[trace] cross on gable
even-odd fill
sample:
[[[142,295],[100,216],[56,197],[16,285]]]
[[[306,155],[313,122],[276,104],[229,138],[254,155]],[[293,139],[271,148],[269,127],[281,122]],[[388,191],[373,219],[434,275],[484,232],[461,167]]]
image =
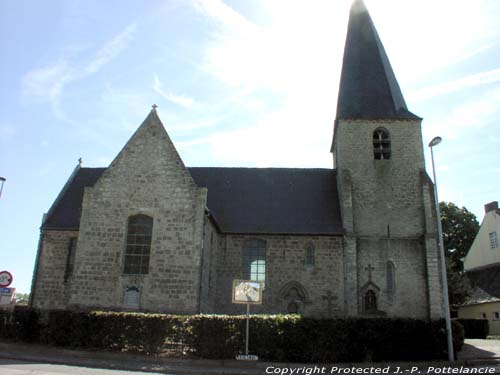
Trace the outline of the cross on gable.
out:
[[[371,282],[372,278],[372,272],[375,268],[370,264],[369,263],[367,267],[365,267],[366,272],[367,270],[368,272],[368,277]]]
[[[157,107],[159,107],[155,104],[152,105],[153,110],[157,111],[156,110]]]

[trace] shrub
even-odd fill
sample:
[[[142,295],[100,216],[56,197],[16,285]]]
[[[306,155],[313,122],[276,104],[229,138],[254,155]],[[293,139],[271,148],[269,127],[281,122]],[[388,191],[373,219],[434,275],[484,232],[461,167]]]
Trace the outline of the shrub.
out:
[[[0,336],[24,340],[37,340],[51,345],[92,349],[134,352],[152,355],[167,351],[183,352],[187,350],[199,357],[217,359],[233,358],[245,351],[245,316],[203,315],[182,316],[155,314],[104,312],[79,312],[56,310],[43,312],[43,328],[39,330],[39,315],[35,310],[25,309],[10,314],[0,312]],[[263,360],[318,363],[400,360],[425,360],[447,357],[446,333],[444,320],[434,321],[383,318],[373,319],[350,318],[346,319],[324,319],[304,318],[297,315],[256,315],[250,317],[250,353],[258,355]],[[459,350],[463,342],[463,330],[459,322],[453,322],[455,350]]]
[[[0,338],[12,339],[20,341],[30,342],[38,340],[40,334],[39,331],[40,328],[39,323],[39,315],[37,310],[28,308],[27,306],[15,306],[12,310],[8,309],[4,309],[0,310]]]
[[[465,338],[469,338],[486,339],[489,331],[488,319],[467,319],[460,318],[454,320],[458,322],[463,326],[465,333]]]

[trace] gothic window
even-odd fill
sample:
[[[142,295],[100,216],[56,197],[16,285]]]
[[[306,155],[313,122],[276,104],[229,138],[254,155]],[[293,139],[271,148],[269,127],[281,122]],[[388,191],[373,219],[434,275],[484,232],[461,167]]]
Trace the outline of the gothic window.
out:
[[[265,273],[266,251],[266,242],[263,240],[257,239],[245,241],[242,254],[243,256],[243,278],[248,280],[261,281],[265,281]]]
[[[373,142],[374,158],[377,160],[383,160],[390,159],[391,155],[391,145],[389,132],[383,128],[377,128],[373,134]]]
[[[314,266],[315,264],[315,249],[313,244],[311,243],[310,243],[306,246],[305,255],[305,265],[308,266]]]
[[[490,243],[491,249],[499,248],[498,247],[498,240],[496,230],[495,232],[489,233]]]
[[[76,246],[77,242],[77,238],[73,237],[72,239],[71,237],[68,246],[68,251],[66,259],[66,265],[64,277],[64,283],[68,282],[73,272],[74,263]]]
[[[374,291],[372,290],[368,290],[365,294],[364,298],[364,302],[365,312],[369,312],[376,311],[377,309],[377,297]]]
[[[153,223],[153,218],[148,216],[139,214],[134,216],[129,217],[128,222],[127,235],[127,239],[124,262],[124,274],[147,274],[149,269],[149,264],[151,247],[151,243]]]
[[[394,294],[396,285],[395,274],[395,267],[393,262],[392,261],[388,261],[386,265],[386,275],[387,289],[387,293],[390,295]]]

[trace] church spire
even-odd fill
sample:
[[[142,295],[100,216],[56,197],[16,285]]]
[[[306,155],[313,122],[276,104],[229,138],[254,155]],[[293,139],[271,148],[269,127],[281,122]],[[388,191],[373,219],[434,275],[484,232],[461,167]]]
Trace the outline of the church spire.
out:
[[[351,8],[344,53],[337,108],[336,119],[379,119],[398,118],[419,119],[415,115],[408,111],[406,104],[384,48],[363,0],[355,0]]]

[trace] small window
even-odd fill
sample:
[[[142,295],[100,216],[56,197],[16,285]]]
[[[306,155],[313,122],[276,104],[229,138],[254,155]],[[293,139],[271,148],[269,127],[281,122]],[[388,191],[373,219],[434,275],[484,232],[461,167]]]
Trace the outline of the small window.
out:
[[[125,252],[124,267],[124,274],[147,274],[149,270],[149,265],[151,245],[153,222],[153,218],[145,215],[136,215],[130,217],[128,221],[127,236],[127,240]]]
[[[386,284],[387,289],[387,293],[390,295],[394,294],[396,286],[395,275],[395,267],[393,262],[392,261],[388,261],[386,265],[386,278],[387,286]]]
[[[498,312],[494,312],[495,319],[500,319],[500,313]]]
[[[481,313],[481,317],[482,319],[486,319],[486,313]]]
[[[389,132],[383,128],[379,128],[374,131],[373,136],[373,140],[374,160],[386,160],[390,159],[391,155],[391,145]]]
[[[315,249],[313,244],[311,243],[310,243],[306,246],[305,253],[305,265],[308,266],[314,266],[315,264]]]
[[[491,248],[492,249],[498,248],[498,240],[496,230],[495,232],[489,233],[490,242]]]
[[[243,266],[243,278],[248,280],[261,281],[265,280],[266,247],[266,242],[259,239],[246,241],[244,245],[242,254]]]
[[[364,300],[364,304],[365,312],[372,312],[377,310],[377,297],[374,291],[373,290],[369,290],[365,293]]]

